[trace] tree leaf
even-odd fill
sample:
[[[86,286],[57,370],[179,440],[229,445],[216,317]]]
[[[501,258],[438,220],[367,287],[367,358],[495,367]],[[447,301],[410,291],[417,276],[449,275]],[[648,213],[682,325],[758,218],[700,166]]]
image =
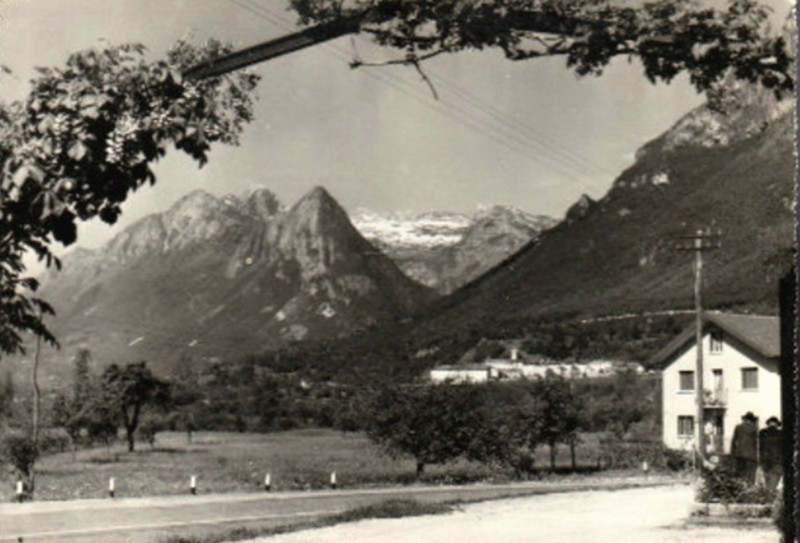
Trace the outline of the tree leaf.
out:
[[[87,153],[88,149],[84,143],[80,140],[76,140],[70,147],[68,151],[68,156],[74,160],[79,161],[83,160]]]

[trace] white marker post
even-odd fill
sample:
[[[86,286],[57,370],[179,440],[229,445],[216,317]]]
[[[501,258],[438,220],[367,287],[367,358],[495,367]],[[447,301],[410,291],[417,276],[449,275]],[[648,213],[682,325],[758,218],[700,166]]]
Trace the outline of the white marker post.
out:
[[[336,489],[337,485],[336,474],[335,470],[334,472],[331,472],[330,481],[330,485],[332,489]]]
[[[108,489],[109,497],[114,499],[115,495],[115,480],[114,476],[109,478]]]
[[[266,473],[264,481],[264,488],[267,493],[271,490],[271,475],[270,473]]]
[[[197,480],[195,475],[192,475],[190,479],[190,491],[192,495],[196,495],[197,491]]]
[[[650,468],[649,464],[646,460],[642,462],[642,471],[643,471],[646,478],[649,478],[649,472]]]
[[[18,481],[16,485],[16,497],[18,502],[22,503],[24,499],[24,486],[22,481]]]

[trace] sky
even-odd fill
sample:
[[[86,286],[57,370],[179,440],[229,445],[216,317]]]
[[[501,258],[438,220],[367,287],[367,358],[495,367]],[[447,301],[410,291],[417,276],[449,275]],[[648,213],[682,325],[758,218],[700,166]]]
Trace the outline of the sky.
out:
[[[254,122],[245,128],[240,147],[214,147],[208,164],[200,170],[188,157],[173,151],[155,167],[158,183],[140,190],[123,205],[123,217],[112,227],[95,220],[80,226],[78,246],[97,247],[136,219],[167,208],[182,195],[199,188],[216,195],[239,194],[260,185],[271,189],[288,206],[316,185],[323,185],[349,211],[362,207],[381,212],[448,210],[468,213],[483,205],[512,205],[529,212],[559,217],[584,193],[598,199],[609,189],[614,178],[633,162],[635,151],[703,101],[682,77],[668,85],[652,85],[643,77],[639,63],[618,58],[601,77],[579,78],[565,67],[563,58],[508,62],[497,50],[441,56],[424,65],[439,95],[438,101],[413,69],[398,67],[349,69],[348,62],[356,56],[366,61],[391,59],[391,51],[379,49],[364,38],[345,38],[258,65],[253,69],[261,76]],[[296,16],[287,10],[287,0],[0,0],[0,63],[14,72],[0,78],[0,95],[4,101],[24,97],[36,66],[61,65],[72,51],[126,42],[144,43],[153,58],[163,55],[170,45],[190,31],[198,42],[208,37],[222,38],[242,48],[295,30]],[[779,0],[776,12],[786,14],[788,2]]]

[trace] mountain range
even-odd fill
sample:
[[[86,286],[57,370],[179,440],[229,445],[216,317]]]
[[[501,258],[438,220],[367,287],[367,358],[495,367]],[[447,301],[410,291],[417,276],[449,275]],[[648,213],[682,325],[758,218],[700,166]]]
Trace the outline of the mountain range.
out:
[[[707,308],[776,314],[778,279],[792,266],[794,250],[794,96],[778,99],[769,91],[729,80],[724,89],[724,112],[719,104],[699,106],[677,122],[672,128],[637,151],[635,163],[621,174],[605,196],[596,201],[586,195],[572,206],[563,222],[547,230],[500,265],[435,304],[413,334],[419,338],[452,336],[460,331],[493,330],[493,335],[533,333],[537,321],[587,318],[693,307],[693,253],[684,250],[699,229],[719,236],[711,244],[719,247],[704,253],[704,300]]]
[[[408,279],[393,262],[359,234],[342,208],[324,188],[316,187],[286,211],[269,190],[258,190],[242,197],[226,196],[220,199],[200,190],[189,193],[164,212],[150,215],[126,228],[98,250],[79,249],[65,255],[61,272],[50,271],[43,281],[41,295],[54,305],[57,315],[52,327],[67,353],[88,347],[98,359],[106,361],[145,359],[159,367],[185,354],[206,358],[218,357],[227,359],[301,340],[342,337],[375,324],[409,317],[435,296],[435,292]]]
[[[533,215],[512,207],[496,205],[480,209],[471,215],[448,212],[406,213],[394,213],[380,214],[359,208],[352,216],[353,225],[369,240],[395,261],[409,277],[446,295],[478,277],[510,256],[545,230],[555,225],[558,220],[542,215]]]

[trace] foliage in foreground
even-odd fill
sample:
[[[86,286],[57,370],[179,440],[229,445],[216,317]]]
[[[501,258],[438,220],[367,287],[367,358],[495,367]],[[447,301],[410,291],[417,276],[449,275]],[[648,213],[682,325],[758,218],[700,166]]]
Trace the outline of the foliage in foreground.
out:
[[[610,2],[603,0],[492,0],[477,2],[462,0],[362,0],[355,2],[336,0],[292,0],[292,5],[304,22],[347,24],[372,37],[376,43],[402,51],[404,55],[392,63],[419,66],[420,62],[440,54],[489,48],[499,48],[511,61],[547,56],[565,56],[567,66],[580,75],[600,75],[614,56],[639,57],[648,80],[668,82],[685,71],[698,91],[712,91],[729,71],[737,78],[789,93],[793,90],[792,60],[784,38],[771,36],[768,20],[770,9],[753,0],[729,0],[727,9],[713,9],[691,0],[658,0],[640,3]],[[357,67],[366,63],[356,58],[352,65]]]
[[[213,142],[236,144],[244,125],[252,119],[252,95],[259,77],[245,71],[201,81],[186,80],[181,75],[188,67],[231,51],[230,46],[211,40],[199,48],[181,40],[162,60],[147,62],[143,45],[132,44],[74,53],[61,68],[41,68],[26,99],[0,106],[0,307],[0,354],[23,352],[22,332],[32,332],[55,344],[55,339],[42,322],[42,314],[53,314],[51,306],[34,295],[39,283],[26,275],[22,256],[30,251],[50,265],[59,265],[50,248],[52,240],[68,246],[76,240],[78,222],[98,217],[110,225],[116,221],[129,194],[145,184],[157,181],[151,165],[165,155],[168,146],[173,146],[203,165]]]

